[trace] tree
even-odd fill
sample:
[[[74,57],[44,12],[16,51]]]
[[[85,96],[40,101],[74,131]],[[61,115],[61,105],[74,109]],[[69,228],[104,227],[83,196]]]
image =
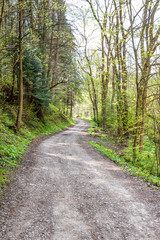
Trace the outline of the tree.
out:
[[[140,134],[139,143],[139,149],[142,153],[143,147],[145,128],[145,124],[147,105],[147,98],[148,84],[152,75],[151,73],[152,67],[157,64],[154,64],[154,55],[156,50],[159,45],[160,28],[157,29],[155,22],[155,17],[160,1],[157,1],[153,3],[147,0],[144,3],[144,4],[140,10],[136,12],[134,16],[133,15],[132,1],[129,1],[128,6],[127,4],[128,8],[130,23],[131,35],[133,50],[135,58],[136,78],[136,88],[137,92],[136,109],[136,121],[134,133],[134,137],[133,150],[134,156],[136,156],[136,152],[138,137]],[[143,10],[142,18],[142,22],[137,25],[135,20],[141,13]],[[137,37],[135,37],[139,32],[138,44],[136,44]]]
[[[95,84],[95,80],[96,76],[94,76],[92,67],[95,69],[94,63],[96,59],[95,60],[95,56],[96,50],[93,50],[93,51],[88,47],[90,38],[93,34],[95,29],[87,36],[86,26],[87,24],[87,20],[86,22],[88,12],[84,12],[82,13],[83,23],[83,33],[81,32],[80,34],[84,43],[84,57],[80,56],[81,57],[81,61],[79,61],[79,64],[82,70],[85,74],[87,79],[87,87],[89,94],[90,99],[93,107],[93,111],[94,121],[96,121],[99,125],[99,113],[97,96],[97,92]],[[82,64],[80,63],[83,62]]]
[[[100,5],[99,2],[95,1],[96,8],[94,8],[94,3],[90,0],[86,0],[88,3],[90,7],[94,17],[98,24],[100,28],[101,32],[101,72],[102,92],[101,100],[102,104],[102,125],[104,130],[106,130],[107,110],[106,112],[107,106],[107,96],[109,80],[110,76],[111,56],[111,46],[112,38],[113,36],[109,30],[111,26],[111,22],[112,8],[112,3],[113,2],[104,0],[103,7],[103,9]],[[107,56],[105,62],[105,55]],[[106,47],[105,49],[105,45],[106,43]],[[94,9],[99,9],[97,10]]]
[[[23,0],[18,0],[19,7],[18,11],[19,9],[19,84],[18,82],[19,86],[19,106],[17,118],[17,125],[16,123],[17,130],[19,130],[21,125],[22,116],[23,110],[23,65],[22,61],[23,55],[22,36],[23,29],[22,26],[22,19],[23,21],[22,14]]]
[[[5,0],[3,0],[2,3],[1,9],[0,22],[0,33],[1,31],[2,21],[4,13]]]
[[[74,49],[72,29],[67,21],[66,15],[65,2],[61,0],[53,0],[27,1],[19,0],[17,1],[2,1],[0,22],[1,26],[1,47],[0,58],[2,67],[0,72],[1,76],[0,81],[1,94],[0,97],[5,102],[9,102],[13,104],[16,102],[18,103],[18,109],[16,126],[17,130],[20,128],[23,112],[23,108],[32,103],[35,105],[35,110],[40,118],[43,119],[43,114],[48,107],[51,100],[59,96],[54,96],[55,93],[54,88],[59,87],[63,93],[63,84],[69,83],[69,75],[65,75],[69,73],[70,63],[74,57]],[[65,53],[70,50],[70,55]],[[65,63],[67,58],[68,65]]]

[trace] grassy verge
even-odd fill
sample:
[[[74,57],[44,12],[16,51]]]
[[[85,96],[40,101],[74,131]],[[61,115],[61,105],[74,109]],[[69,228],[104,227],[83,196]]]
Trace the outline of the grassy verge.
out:
[[[145,170],[137,167],[133,166],[131,162],[126,162],[126,160],[114,153],[114,151],[100,144],[98,144],[92,141],[90,143],[94,148],[100,152],[106,157],[108,157],[108,158],[122,166],[128,171],[134,175],[139,177],[143,179],[143,180],[154,184],[155,185],[160,187],[160,178],[152,175]]]
[[[5,110],[0,112],[0,189],[6,185],[9,181],[12,172],[22,158],[23,155],[26,150],[31,142],[35,139],[44,136],[55,133],[65,128],[74,123],[72,120],[68,119],[63,115],[53,106],[51,106],[53,112],[47,113],[43,123],[36,117],[32,111],[26,110],[23,118],[24,120],[21,129],[16,133],[12,127],[10,127],[14,125],[16,118],[16,111],[14,108]]]
[[[101,129],[96,126],[96,123],[92,122],[91,121],[91,125],[89,129],[89,133],[93,136],[100,138],[100,142],[98,143],[93,142],[95,141],[90,142],[90,143],[94,148],[100,152],[106,157],[119,164],[120,165],[132,174],[142,179],[143,181],[148,182],[159,187],[160,187],[160,177],[155,176],[155,174],[152,174],[150,171],[153,159],[148,159],[147,154],[148,156],[148,151],[144,151],[142,156],[138,156],[138,159],[134,162],[132,161],[131,156],[131,152],[130,145],[124,149],[124,156],[120,157],[114,150],[107,147],[104,145],[109,141],[107,140],[115,142],[114,141],[113,137],[108,136],[101,131]],[[150,152],[150,157],[152,153],[152,152],[150,148],[149,154]],[[152,168],[152,172],[155,169],[153,168]]]

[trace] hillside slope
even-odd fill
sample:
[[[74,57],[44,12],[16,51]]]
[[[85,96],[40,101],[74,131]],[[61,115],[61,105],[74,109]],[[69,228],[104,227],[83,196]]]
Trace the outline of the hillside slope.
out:
[[[69,119],[61,113],[59,111],[55,106],[51,105],[50,107],[50,111],[46,112],[43,121],[37,118],[35,114],[32,109],[25,109],[23,116],[23,121],[21,129],[17,133],[15,130],[14,125],[16,121],[16,108],[13,106],[1,106],[0,111],[0,190],[8,183],[14,169],[17,165],[22,157],[25,151],[33,139],[40,138],[40,137],[52,134],[65,128],[74,123]]]

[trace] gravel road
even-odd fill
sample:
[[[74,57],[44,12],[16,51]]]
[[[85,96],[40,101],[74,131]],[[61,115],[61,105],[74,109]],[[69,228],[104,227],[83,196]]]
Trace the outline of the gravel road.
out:
[[[101,240],[156,240],[160,239],[160,192],[149,187],[119,168],[116,164],[105,158],[98,153],[87,143],[91,137],[87,135],[88,123],[82,120],[78,120],[78,124],[71,128],[53,136],[43,141],[35,147],[31,147],[29,152],[25,156],[21,166],[16,172],[15,178],[10,185],[0,207],[0,239],[3,240]]]

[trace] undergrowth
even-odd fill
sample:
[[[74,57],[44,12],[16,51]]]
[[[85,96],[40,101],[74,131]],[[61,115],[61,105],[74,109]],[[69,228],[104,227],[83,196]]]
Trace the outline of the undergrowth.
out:
[[[25,151],[33,139],[40,138],[40,137],[55,133],[67,127],[73,123],[73,121],[69,119],[58,111],[58,110],[55,106],[51,106],[51,112],[48,112],[44,118],[43,122],[38,119],[35,115],[32,110],[26,109],[24,113],[22,125],[19,131],[16,133],[13,127],[15,123],[16,119],[16,110],[12,105],[12,108],[8,108],[4,110],[0,109],[0,189],[6,184],[8,183],[11,174],[13,170],[17,165],[22,157]]]
[[[95,141],[90,142],[90,144],[104,155],[109,158],[113,161],[124,167],[128,171],[134,175],[139,177],[148,182],[160,187],[160,177],[156,177],[156,165],[154,165],[154,144],[151,142],[146,138],[144,142],[144,149],[143,153],[138,153],[137,156],[136,160],[133,160],[132,155],[132,146],[131,141],[129,141],[128,146],[123,149],[123,157],[122,157],[112,149],[109,148],[105,146],[106,143],[111,142],[116,145],[116,141],[118,140],[111,136],[103,133],[101,129],[97,127],[97,124],[91,120],[91,124],[89,129],[89,133],[93,136],[99,137],[102,140],[98,143],[93,142]]]

